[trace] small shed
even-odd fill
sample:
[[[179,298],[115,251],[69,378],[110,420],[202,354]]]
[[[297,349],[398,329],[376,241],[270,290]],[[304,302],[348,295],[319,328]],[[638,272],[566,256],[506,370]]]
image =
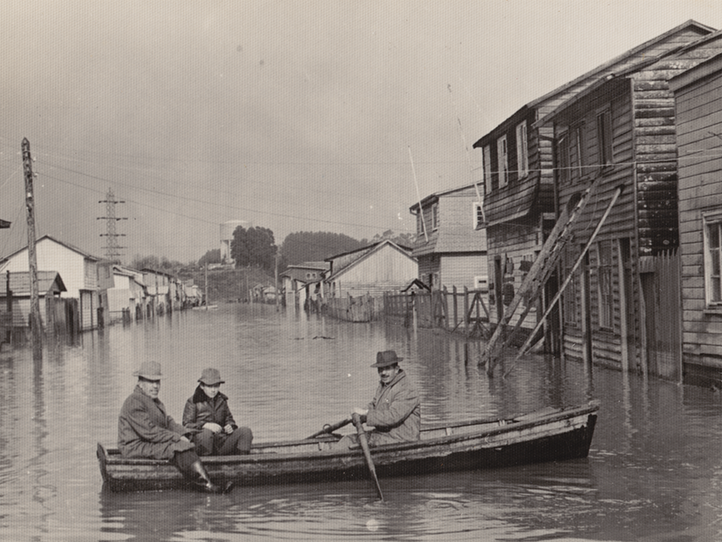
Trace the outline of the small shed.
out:
[[[6,272],[5,277],[5,288],[0,289],[0,314],[10,314],[9,322],[13,328],[29,327],[29,320],[31,300],[30,272]],[[59,297],[61,293],[66,291],[65,284],[57,271],[37,271],[39,297],[41,301],[41,318],[44,326],[55,321],[54,315],[49,315],[49,305],[41,300],[45,299]],[[3,320],[9,319],[6,315]]]

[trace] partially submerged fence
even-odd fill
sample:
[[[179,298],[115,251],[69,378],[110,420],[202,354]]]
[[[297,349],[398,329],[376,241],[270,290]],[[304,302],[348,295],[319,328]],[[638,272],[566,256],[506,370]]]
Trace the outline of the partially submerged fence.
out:
[[[490,336],[489,314],[488,309],[484,301],[485,290],[470,290],[465,287],[462,292],[453,287],[451,291],[446,288],[429,292],[415,292],[408,294],[385,293],[383,300],[383,312],[385,317],[402,321],[405,326],[416,325],[420,327],[444,329],[448,331],[464,333],[467,337],[475,337],[486,339]]]

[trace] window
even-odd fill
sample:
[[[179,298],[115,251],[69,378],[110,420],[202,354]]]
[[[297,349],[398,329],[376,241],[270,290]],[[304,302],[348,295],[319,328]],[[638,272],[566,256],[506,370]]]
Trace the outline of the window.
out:
[[[486,145],[483,149],[483,157],[484,179],[484,185],[485,193],[489,193],[492,188],[492,178],[491,155],[491,145]]]
[[[722,276],[721,271],[722,267],[721,263],[722,253],[722,211],[713,214],[704,216],[704,253],[705,295],[707,305],[722,305]]]
[[[578,275],[572,278],[563,293],[563,315],[565,323],[574,326],[578,324],[578,320],[577,309],[579,305],[577,298],[578,292]],[[579,247],[572,245],[565,250],[564,259],[564,278],[568,277],[571,273],[574,264],[580,252]]]
[[[528,156],[527,127],[526,121],[524,121],[516,126],[516,132],[517,162],[518,178],[523,178],[527,176],[529,167]]]
[[[483,207],[481,202],[473,202],[473,221],[472,223],[475,230],[480,228],[484,223],[484,218]]]
[[[431,217],[432,227],[432,231],[434,231],[438,229],[438,225],[439,221],[438,216],[438,203],[436,203],[432,205],[431,211],[432,215]]]
[[[416,215],[416,225],[417,235],[421,235],[424,233],[423,220],[423,213],[421,209],[421,207]]]
[[[558,140],[557,147],[557,153],[558,165],[557,163],[559,181],[563,184],[568,182],[571,178],[569,165],[570,145],[570,138],[568,132]]]
[[[612,245],[611,241],[605,241],[597,244],[598,261],[597,262],[599,310],[599,327],[607,329],[611,329],[613,325],[613,296],[612,273]]]
[[[508,163],[507,140],[505,135],[497,139],[497,153],[498,163],[499,187],[505,187],[508,183]]]
[[[613,163],[612,134],[612,127],[611,112],[607,110],[597,116],[597,126],[598,150],[599,164],[602,166],[608,165]]]
[[[578,175],[581,177],[586,173],[585,168],[588,161],[586,155],[585,124],[580,124],[574,128],[574,143],[575,150],[574,157],[574,161]]]

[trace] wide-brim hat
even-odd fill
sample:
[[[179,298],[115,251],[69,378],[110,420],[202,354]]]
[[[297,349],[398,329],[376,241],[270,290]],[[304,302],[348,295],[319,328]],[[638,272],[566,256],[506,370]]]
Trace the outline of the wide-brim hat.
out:
[[[154,381],[162,379],[161,368],[159,363],[155,361],[144,361],[140,366],[133,374],[132,376],[141,377],[147,380],[152,380]]]
[[[202,371],[202,374],[198,381],[199,382],[206,385],[211,386],[224,383],[224,382],[221,378],[219,370],[212,368],[207,368]]]
[[[372,364],[371,367],[378,367],[376,368],[387,367],[393,365],[404,359],[397,356],[396,352],[393,350],[389,350],[383,351],[377,353],[376,363]]]

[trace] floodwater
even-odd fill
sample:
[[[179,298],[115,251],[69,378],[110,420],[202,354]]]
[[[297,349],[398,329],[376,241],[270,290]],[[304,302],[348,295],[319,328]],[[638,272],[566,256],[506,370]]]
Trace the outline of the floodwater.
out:
[[[77,345],[53,344],[45,347],[42,361],[34,361],[30,348],[0,355],[0,541],[123,541],[348,540],[495,541],[586,540],[699,541],[722,540],[722,398],[715,391],[622,375],[616,372],[532,356],[520,360],[505,377],[489,378],[477,364],[480,346],[443,333],[382,324],[352,324],[263,305],[228,304],[215,311],[188,311],[83,335]],[[204,366],[217,366],[226,382],[222,387],[238,423],[252,427],[256,442],[303,437],[346,417],[353,407],[366,405],[376,388],[376,371],[370,367],[378,350],[394,349],[406,359],[401,363],[422,392],[422,419],[432,421],[517,414],[548,406],[574,405],[598,398],[602,405],[589,458],[520,468],[380,480],[386,501],[378,501],[371,481],[237,489],[224,496],[181,491],[116,494],[104,491],[95,456],[96,442],[115,443],[118,408],[136,384],[131,372],[145,359],[160,360],[165,376],[159,397],[178,421]]]

